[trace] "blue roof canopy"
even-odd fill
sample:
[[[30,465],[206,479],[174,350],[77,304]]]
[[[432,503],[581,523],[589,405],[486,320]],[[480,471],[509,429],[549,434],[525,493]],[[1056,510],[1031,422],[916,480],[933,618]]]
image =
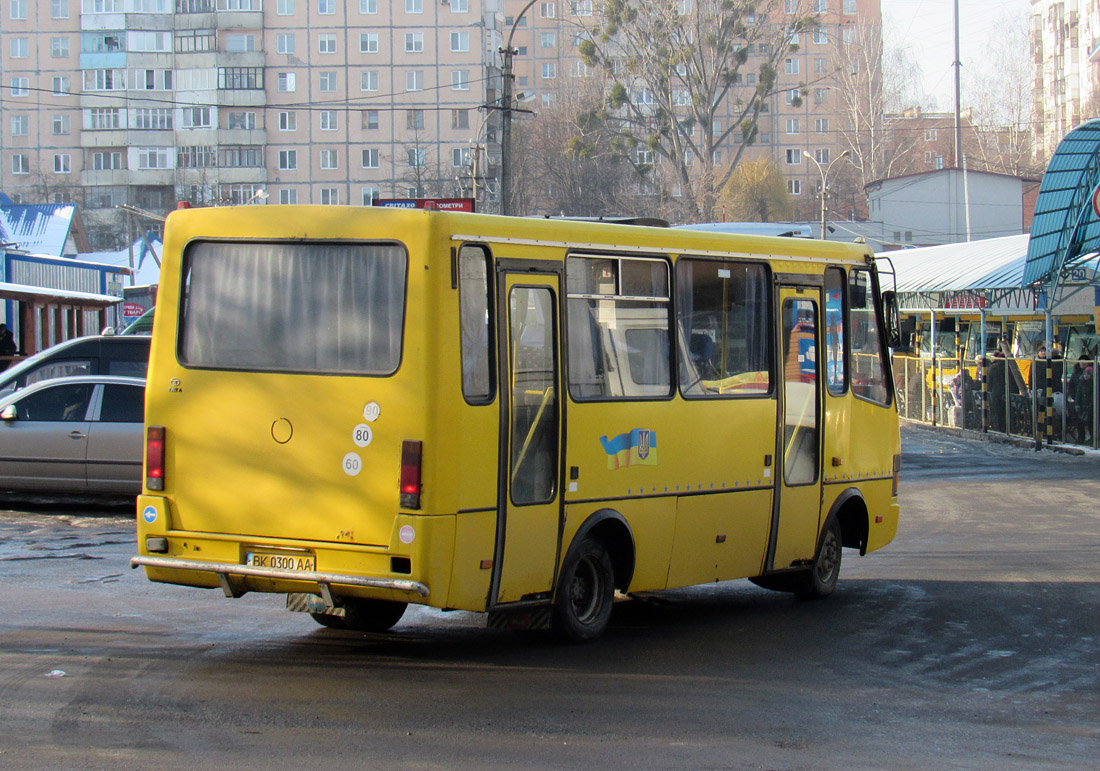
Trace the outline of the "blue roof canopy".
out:
[[[1100,119],[1094,119],[1075,128],[1062,140],[1051,159],[1038,194],[1023,278],[1024,285],[1057,280],[1065,269],[1086,259],[1100,248],[1100,220],[1093,208],[1093,198],[1100,183]]]

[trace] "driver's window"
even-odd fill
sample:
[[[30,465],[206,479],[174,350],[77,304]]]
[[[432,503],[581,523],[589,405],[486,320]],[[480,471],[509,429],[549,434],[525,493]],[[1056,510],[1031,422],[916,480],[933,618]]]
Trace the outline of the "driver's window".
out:
[[[40,422],[72,422],[85,420],[88,406],[94,387],[93,383],[78,383],[53,386],[40,390],[28,395],[17,403],[18,416],[20,420]]]

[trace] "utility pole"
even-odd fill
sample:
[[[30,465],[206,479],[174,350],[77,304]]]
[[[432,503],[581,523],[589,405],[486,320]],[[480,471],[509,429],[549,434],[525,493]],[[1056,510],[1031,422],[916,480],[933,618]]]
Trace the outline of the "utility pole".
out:
[[[826,240],[826,212],[827,180],[829,172],[834,164],[849,155],[850,151],[846,150],[826,165],[823,170],[821,165],[813,155],[804,150],[803,155],[815,164],[821,177],[820,206],[820,240]]]
[[[512,45],[514,35],[520,20],[537,0],[530,0],[515,19],[504,46],[500,50],[502,58],[502,83],[500,104],[499,108],[502,112],[500,181],[501,215],[509,215],[509,201],[511,193],[510,170],[511,138],[511,115],[513,111],[513,57],[517,52]]]

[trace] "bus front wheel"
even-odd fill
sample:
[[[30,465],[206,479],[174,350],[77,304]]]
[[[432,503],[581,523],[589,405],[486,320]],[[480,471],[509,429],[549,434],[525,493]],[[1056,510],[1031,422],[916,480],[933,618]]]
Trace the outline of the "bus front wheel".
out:
[[[553,614],[555,630],[560,638],[568,642],[582,643],[594,640],[602,635],[608,624],[614,599],[614,577],[611,559],[602,543],[594,538],[586,538],[568,553],[562,569]]]
[[[352,630],[364,632],[383,632],[389,630],[401,619],[407,608],[407,603],[402,602],[368,599],[350,598],[343,601],[345,613],[343,619],[345,627]]]

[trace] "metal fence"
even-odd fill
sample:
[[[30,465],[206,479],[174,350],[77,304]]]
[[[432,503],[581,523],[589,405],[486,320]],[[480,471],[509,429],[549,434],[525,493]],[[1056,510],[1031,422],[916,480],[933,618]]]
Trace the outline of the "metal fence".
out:
[[[977,361],[963,361],[957,358],[929,358],[895,355],[892,360],[900,417],[926,423],[1000,433],[1034,439],[1038,443],[1065,443],[1097,448],[1097,430],[1100,417],[1100,390],[1096,386],[1096,376],[1100,371],[1100,360],[1022,359],[990,357]]]

